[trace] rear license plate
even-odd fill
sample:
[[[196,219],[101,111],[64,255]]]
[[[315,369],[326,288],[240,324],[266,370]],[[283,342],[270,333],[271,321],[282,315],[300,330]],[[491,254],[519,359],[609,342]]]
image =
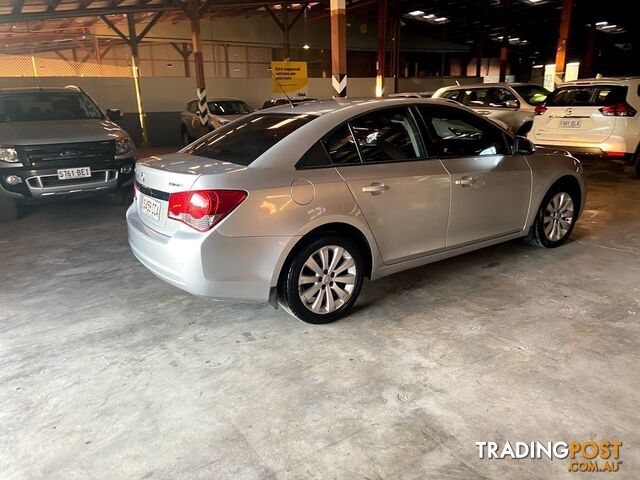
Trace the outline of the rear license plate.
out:
[[[90,167],[77,167],[79,168],[57,169],[58,180],[65,180],[81,178],[86,178],[91,177],[91,171]]]
[[[159,222],[160,217],[161,203],[157,200],[147,196],[143,194],[142,199],[142,213],[152,218],[157,222]]]
[[[559,122],[559,127],[562,128],[580,128],[582,120],[578,119],[560,119]]]

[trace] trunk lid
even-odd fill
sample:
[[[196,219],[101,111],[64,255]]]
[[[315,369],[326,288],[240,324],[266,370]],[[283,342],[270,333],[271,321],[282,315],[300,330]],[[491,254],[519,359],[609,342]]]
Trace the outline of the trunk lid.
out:
[[[148,227],[162,234],[171,236],[180,227],[180,222],[168,219],[168,201],[171,193],[189,191],[200,176],[227,173],[239,170],[246,169],[243,166],[182,153],[176,153],[167,155],[150,157],[139,161],[136,165],[136,176],[137,190],[136,201],[141,220]]]

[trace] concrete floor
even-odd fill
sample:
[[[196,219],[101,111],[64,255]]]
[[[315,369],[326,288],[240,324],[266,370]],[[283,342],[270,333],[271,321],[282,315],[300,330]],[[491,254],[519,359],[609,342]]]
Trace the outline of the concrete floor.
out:
[[[220,303],[187,295],[155,278],[134,260],[127,245],[122,206],[107,198],[39,207],[17,223],[0,226],[0,479],[455,479],[540,479],[585,478],[584,474],[568,473],[568,460],[479,460],[475,441],[536,441],[599,440],[623,441],[621,472],[601,478],[636,478],[640,460],[640,389],[639,360],[640,330],[640,185],[613,168],[597,165],[588,169],[590,190],[587,207],[570,244],[555,250],[534,249],[516,241],[366,284],[355,313],[348,318],[328,326],[309,326],[269,307]]]

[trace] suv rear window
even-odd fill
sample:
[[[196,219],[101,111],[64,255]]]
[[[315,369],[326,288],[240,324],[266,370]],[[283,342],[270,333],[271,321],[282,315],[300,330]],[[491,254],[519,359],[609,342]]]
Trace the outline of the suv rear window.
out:
[[[592,106],[596,107],[612,105],[626,101],[627,87],[616,85],[590,85],[586,86],[577,86],[563,87],[556,90],[547,98],[546,106],[551,107],[555,106],[564,107],[575,106],[573,107],[586,106]]]
[[[191,154],[240,165],[248,166],[271,147],[299,128],[315,118],[315,116],[303,114],[298,115],[284,114],[262,114],[247,115],[241,119],[226,126],[221,127],[183,151],[184,153]]]

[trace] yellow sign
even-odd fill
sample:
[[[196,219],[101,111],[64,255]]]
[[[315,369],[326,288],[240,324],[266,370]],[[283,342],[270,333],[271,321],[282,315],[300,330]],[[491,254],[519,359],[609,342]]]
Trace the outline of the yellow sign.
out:
[[[272,77],[272,93],[283,95],[285,91],[287,95],[301,96],[306,96],[308,85],[307,62],[277,61],[271,61]]]

